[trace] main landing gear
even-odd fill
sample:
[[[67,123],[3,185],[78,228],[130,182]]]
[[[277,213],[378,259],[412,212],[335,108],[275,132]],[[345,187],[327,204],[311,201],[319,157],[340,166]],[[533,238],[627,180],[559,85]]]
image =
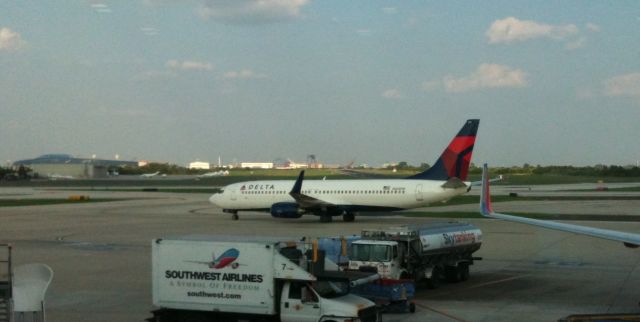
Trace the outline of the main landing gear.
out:
[[[330,214],[325,214],[327,213],[320,215],[320,222],[324,223],[328,223],[332,222],[333,218]]]
[[[350,212],[345,212],[343,215],[343,221],[346,222],[353,222],[355,219],[355,214]]]
[[[231,219],[235,221],[239,219],[238,212],[237,210],[223,209],[223,212],[227,213],[231,213],[232,215]]]

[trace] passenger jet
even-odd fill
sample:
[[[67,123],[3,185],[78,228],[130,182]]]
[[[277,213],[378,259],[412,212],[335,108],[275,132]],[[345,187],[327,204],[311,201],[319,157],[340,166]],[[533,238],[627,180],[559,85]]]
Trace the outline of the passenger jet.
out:
[[[383,212],[403,210],[422,207],[438,202],[444,201],[467,192],[472,184],[466,180],[479,123],[477,119],[466,120],[462,128],[432,167],[421,173],[402,179],[312,180],[304,180],[304,170],[296,180],[254,181],[236,183],[224,187],[222,192],[211,196],[209,200],[225,212],[233,214],[232,219],[237,220],[239,211],[268,211],[275,218],[299,218],[304,214],[312,214],[320,216],[320,222],[331,222],[333,217],[342,215],[345,222],[354,221],[356,212]]]

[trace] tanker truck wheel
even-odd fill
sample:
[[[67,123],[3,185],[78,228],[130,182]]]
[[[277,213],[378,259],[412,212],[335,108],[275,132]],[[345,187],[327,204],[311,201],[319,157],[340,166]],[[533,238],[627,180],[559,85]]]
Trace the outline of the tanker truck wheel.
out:
[[[426,288],[431,289],[436,289],[438,288],[440,284],[440,280],[442,273],[440,267],[435,267],[433,269],[431,277],[424,280]]]
[[[459,263],[457,268],[459,273],[459,277],[461,281],[465,281],[469,279],[470,275],[469,264],[467,263]]]
[[[456,283],[460,281],[461,280],[460,273],[460,265],[456,265],[458,266],[445,266],[445,275],[447,282],[452,283]]]

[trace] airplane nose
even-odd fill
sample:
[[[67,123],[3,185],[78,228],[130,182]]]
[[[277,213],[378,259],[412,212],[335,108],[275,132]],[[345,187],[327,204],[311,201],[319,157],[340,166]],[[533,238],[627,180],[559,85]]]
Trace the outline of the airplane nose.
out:
[[[223,192],[219,192],[221,193],[216,193],[212,195],[209,199],[209,202],[214,205],[219,206],[219,203],[221,199]]]

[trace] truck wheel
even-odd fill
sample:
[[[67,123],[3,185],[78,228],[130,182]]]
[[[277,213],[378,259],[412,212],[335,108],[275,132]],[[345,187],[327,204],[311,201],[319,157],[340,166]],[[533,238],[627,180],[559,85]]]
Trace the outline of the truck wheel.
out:
[[[440,268],[438,267],[434,267],[436,268],[433,268],[432,274],[430,278],[425,279],[425,286],[429,289],[436,289],[438,288],[440,284],[440,280],[442,273]]]
[[[440,283],[439,282],[438,278],[432,277],[430,278],[425,279],[425,285],[427,289],[436,289],[438,288]]]
[[[460,281],[461,279],[460,274],[459,265],[457,266],[446,266],[445,269],[445,276],[447,281],[451,283],[456,283]]]
[[[468,263],[460,263],[458,266],[458,270],[460,279],[461,281],[465,281],[469,279],[470,274],[469,265]]]
[[[355,215],[352,213],[347,213],[343,214],[343,221],[346,222],[353,222],[355,219]]]
[[[239,215],[237,213],[233,213],[235,214],[232,214],[232,220],[234,220],[234,221],[239,219]]]

